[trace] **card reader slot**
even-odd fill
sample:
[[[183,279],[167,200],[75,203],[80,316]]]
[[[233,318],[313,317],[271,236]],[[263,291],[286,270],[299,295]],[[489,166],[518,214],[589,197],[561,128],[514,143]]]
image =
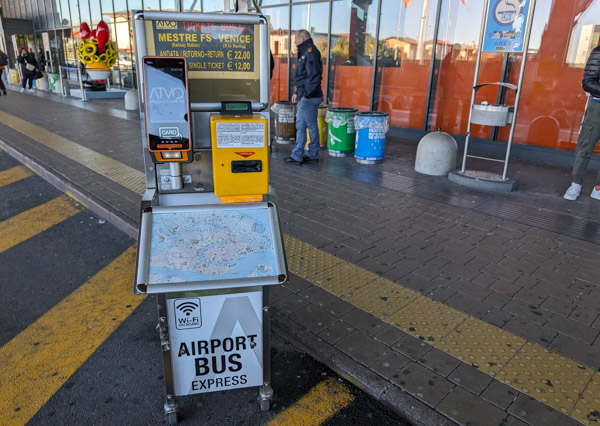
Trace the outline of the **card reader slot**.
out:
[[[231,164],[232,169],[232,173],[245,173],[262,172],[262,160],[241,160],[239,161],[232,161]]]

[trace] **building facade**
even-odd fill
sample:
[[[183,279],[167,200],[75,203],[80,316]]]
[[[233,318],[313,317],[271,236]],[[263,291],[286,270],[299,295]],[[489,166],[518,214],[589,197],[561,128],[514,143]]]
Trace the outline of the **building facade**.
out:
[[[323,91],[328,105],[389,112],[391,125],[396,131],[417,137],[425,132],[439,129],[455,135],[465,135],[466,131],[484,7],[484,0],[258,0],[263,13],[270,17],[270,43],[275,62],[274,75],[271,82],[271,101],[289,99],[293,86],[296,57],[292,33],[303,28],[309,29],[323,58]],[[530,151],[540,155],[571,154],[575,148],[587,98],[580,85],[586,60],[592,49],[600,43],[600,0],[537,0],[535,10],[514,138],[515,144],[543,149]],[[133,9],[217,12],[223,9],[223,0],[4,0],[0,47],[12,52],[13,47],[47,46],[53,64],[77,67],[76,51],[80,22],[88,22],[93,29],[101,19],[109,25],[113,42],[118,46],[119,58],[112,71],[111,83],[126,88],[135,86],[136,63],[129,11]],[[479,82],[517,82],[523,54],[482,53]],[[479,140],[500,146],[508,139],[508,129],[474,125],[471,135]],[[503,92],[493,85],[477,91],[477,102],[514,104],[515,95],[511,91]],[[519,4],[519,0],[502,0],[509,6]]]

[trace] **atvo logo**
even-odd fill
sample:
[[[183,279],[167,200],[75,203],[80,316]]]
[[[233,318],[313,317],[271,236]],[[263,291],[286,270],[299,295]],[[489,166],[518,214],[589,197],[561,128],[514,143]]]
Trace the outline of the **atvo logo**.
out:
[[[185,97],[185,92],[183,89],[175,87],[176,88],[154,87],[150,93],[150,99],[158,99],[156,100],[171,99],[180,100]]]
[[[169,21],[160,20],[156,21],[156,28],[159,29],[177,29],[178,25],[176,21]]]

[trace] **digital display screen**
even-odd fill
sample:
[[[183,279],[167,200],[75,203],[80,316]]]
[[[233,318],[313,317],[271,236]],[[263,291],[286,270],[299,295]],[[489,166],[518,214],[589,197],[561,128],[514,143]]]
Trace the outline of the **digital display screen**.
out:
[[[186,85],[186,64],[184,58],[152,58],[144,57],[144,79],[146,111],[149,151],[166,151],[170,150],[183,151],[190,150],[190,133],[188,120],[189,106],[188,93]]]
[[[247,104],[226,104],[226,109],[232,111],[246,111],[248,108]]]

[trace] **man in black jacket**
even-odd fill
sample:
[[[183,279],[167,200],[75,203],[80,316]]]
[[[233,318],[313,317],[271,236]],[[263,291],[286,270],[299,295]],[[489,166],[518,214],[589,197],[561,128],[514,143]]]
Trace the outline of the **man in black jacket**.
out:
[[[600,46],[597,46],[592,52],[589,57],[584,72],[582,82],[582,87],[590,95],[579,135],[576,157],[572,174],[572,181],[571,185],[564,194],[564,198],[568,200],[576,200],[580,193],[584,175],[592,153],[600,138]],[[592,198],[600,200],[600,171],[597,177],[595,186],[590,195]]]
[[[283,161],[288,163],[300,165],[304,162],[318,162],[320,145],[318,123],[318,108],[323,99],[323,93],[321,88],[322,70],[322,65],[320,52],[315,46],[309,32],[305,30],[298,30],[295,36],[295,43],[298,49],[298,57],[295,75],[296,90],[292,97],[292,102],[297,102],[296,133],[296,144],[290,156]],[[310,142],[306,156],[303,157],[307,128],[310,136]]]

